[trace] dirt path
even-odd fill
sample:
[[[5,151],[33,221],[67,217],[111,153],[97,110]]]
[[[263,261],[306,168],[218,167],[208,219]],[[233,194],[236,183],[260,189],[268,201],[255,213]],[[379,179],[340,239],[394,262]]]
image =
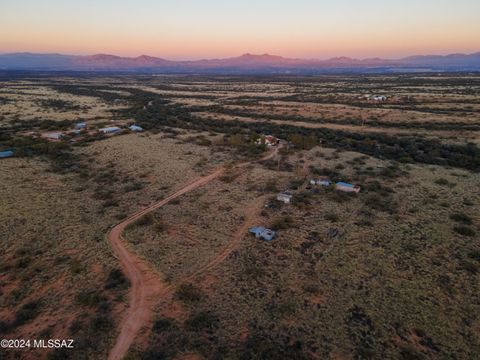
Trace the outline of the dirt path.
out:
[[[210,174],[196,180],[170,196],[150,206],[135,213],[112,228],[107,235],[107,239],[115,255],[118,259],[125,275],[131,283],[130,294],[130,303],[126,313],[120,325],[120,332],[109,354],[108,360],[120,360],[125,356],[139,331],[145,325],[150,321],[153,305],[162,297],[167,295],[175,288],[177,284],[168,284],[163,281],[158,273],[153,270],[147,263],[127,247],[121,235],[126,227],[143,216],[163,206],[174,199],[184,194],[202,186],[217,178],[225,172],[223,167]],[[181,280],[187,281],[213,268],[222,262],[233,250],[243,237],[254,217],[255,212],[253,208],[247,212],[248,216],[242,227],[235,233],[231,242],[211,261],[193,274]],[[279,149],[275,149],[261,160],[266,160],[272,158],[277,154]],[[253,206],[258,207],[260,200],[259,198]],[[242,163],[237,167],[243,167],[250,163]]]
[[[236,232],[231,239],[227,246],[211,261],[196,271],[192,274],[180,280],[179,283],[191,281],[200,275],[216,267],[228,257],[241,241],[244,237],[249,227],[253,226],[258,217],[258,210],[265,199],[263,198],[257,198],[254,202],[245,209],[246,217],[243,224]]]

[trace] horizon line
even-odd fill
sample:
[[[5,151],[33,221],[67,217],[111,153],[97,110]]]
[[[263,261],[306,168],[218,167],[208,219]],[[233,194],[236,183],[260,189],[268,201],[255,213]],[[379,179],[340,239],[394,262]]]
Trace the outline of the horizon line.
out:
[[[146,52],[139,55],[119,55],[112,53],[102,52],[86,54],[74,53],[50,52],[34,52],[26,50],[27,51],[0,52],[0,56],[9,55],[20,55],[24,54],[37,55],[54,55],[67,56],[88,57],[101,55],[106,56],[112,56],[120,58],[135,59],[143,56],[175,62],[185,62],[209,60],[220,60],[236,58],[244,56],[264,56],[279,57],[285,59],[293,60],[316,61],[326,61],[334,59],[339,59],[366,60],[372,60],[376,59],[385,60],[400,60],[417,56],[441,56],[443,57],[455,55],[471,55],[480,54],[480,51],[470,52],[445,52],[444,54],[432,53],[422,54],[416,53],[400,57],[386,57],[384,58],[379,56],[363,57],[355,57],[343,55],[339,55],[326,58],[304,57],[290,57],[276,54],[266,53],[258,53],[246,52],[235,56],[213,57],[204,57],[188,59],[176,59],[174,60],[160,56],[148,55]]]

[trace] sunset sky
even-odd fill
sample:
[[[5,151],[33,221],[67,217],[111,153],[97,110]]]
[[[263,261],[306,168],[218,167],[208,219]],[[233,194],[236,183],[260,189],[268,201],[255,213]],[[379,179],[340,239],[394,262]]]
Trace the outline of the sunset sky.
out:
[[[328,58],[333,56],[378,57],[393,58],[416,54],[467,52],[480,52],[480,0],[405,0],[401,1],[345,0],[245,0],[241,1],[215,0],[70,0],[0,0],[0,53],[27,51],[34,52],[56,52],[72,54],[108,53],[129,56],[145,54],[176,60],[235,56],[245,53],[267,53],[299,58]]]

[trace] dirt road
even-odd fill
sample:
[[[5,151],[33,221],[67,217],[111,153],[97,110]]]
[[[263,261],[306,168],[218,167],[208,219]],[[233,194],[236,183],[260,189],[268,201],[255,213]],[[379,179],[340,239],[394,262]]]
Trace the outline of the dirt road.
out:
[[[120,325],[120,332],[109,354],[108,360],[119,360],[124,357],[139,331],[144,325],[148,324],[151,318],[151,311],[156,302],[162,297],[167,295],[175,288],[177,284],[168,284],[161,280],[161,276],[148,265],[145,260],[140,258],[128,247],[123,239],[122,234],[126,227],[143,216],[163,206],[174,199],[184,194],[200,187],[219,177],[226,170],[222,167],[210,174],[196,180],[170,196],[150,206],[135,213],[110,229],[107,235],[107,239],[115,255],[118,259],[125,275],[131,283],[130,294],[130,303],[126,313]],[[234,235],[232,240],[213,260],[191,275],[181,281],[187,281],[215,267],[225,259],[242,239],[252,220],[256,210],[252,208],[247,214],[247,219],[241,228]],[[280,148],[276,148],[261,160],[265,160],[275,157]],[[260,198],[255,201],[254,207],[259,207]],[[250,163],[241,163],[237,167],[243,167]]]

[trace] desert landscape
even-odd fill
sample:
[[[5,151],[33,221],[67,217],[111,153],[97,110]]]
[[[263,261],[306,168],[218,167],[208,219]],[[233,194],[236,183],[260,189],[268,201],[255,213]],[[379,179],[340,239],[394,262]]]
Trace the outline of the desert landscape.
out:
[[[35,338],[74,339],[75,349],[8,349],[0,351],[0,359],[473,359],[480,358],[480,75],[476,73],[435,73],[293,76],[178,75],[0,73],[0,336],[6,339]],[[268,229],[275,233],[273,240],[253,235],[252,226]]]

